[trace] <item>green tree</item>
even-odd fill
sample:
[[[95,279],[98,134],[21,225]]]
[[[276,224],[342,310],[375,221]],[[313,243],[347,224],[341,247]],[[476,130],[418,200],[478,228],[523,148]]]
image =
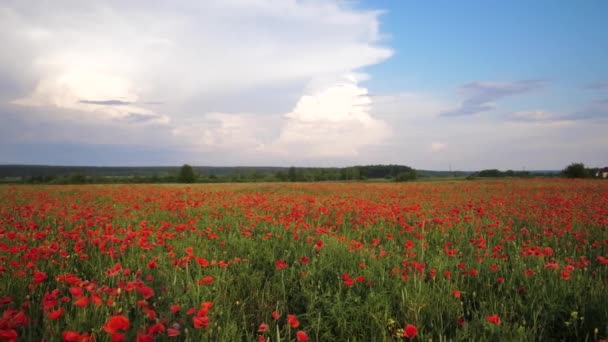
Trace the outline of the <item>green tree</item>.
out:
[[[583,163],[573,163],[569,165],[561,172],[568,178],[586,178],[588,175],[587,171]]]
[[[297,175],[296,168],[292,166],[292,167],[289,168],[288,173],[288,177],[289,181],[294,182],[297,180]]]
[[[416,179],[417,178],[417,174],[415,170],[412,169],[412,170],[400,172],[395,178],[395,182],[399,182],[412,181]]]
[[[181,168],[178,177],[178,181],[181,183],[193,183],[195,180],[195,176],[193,168],[189,165],[188,164],[184,164]]]

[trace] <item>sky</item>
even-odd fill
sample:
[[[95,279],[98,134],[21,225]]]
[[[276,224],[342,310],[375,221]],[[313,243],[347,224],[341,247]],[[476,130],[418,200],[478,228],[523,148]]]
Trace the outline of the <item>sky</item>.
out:
[[[608,165],[608,2],[602,0],[470,1],[218,0],[148,1],[4,0],[0,4],[0,164],[90,165],[105,166],[199,165],[218,166],[337,166],[392,163],[433,170],[475,170],[491,168],[519,170],[555,170],[577,161],[592,167]]]

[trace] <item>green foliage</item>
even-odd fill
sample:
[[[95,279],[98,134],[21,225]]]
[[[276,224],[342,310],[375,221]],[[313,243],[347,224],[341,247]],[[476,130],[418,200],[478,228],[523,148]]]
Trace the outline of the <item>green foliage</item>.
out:
[[[568,178],[587,178],[589,175],[583,163],[573,163],[569,165],[562,171],[562,174]]]
[[[190,165],[186,164],[184,164],[181,168],[178,177],[178,181],[182,183],[192,183],[194,182],[196,178],[193,169]]]
[[[292,166],[293,167],[290,167],[288,172],[287,179],[292,182],[295,182],[297,179],[297,175],[296,168]]]
[[[518,177],[523,178],[528,177],[530,176],[530,172],[526,171],[516,171],[510,170],[504,171],[504,172],[497,169],[487,169],[479,171],[475,175],[474,173],[474,177],[486,177],[490,178],[513,177]]]
[[[417,175],[415,170],[411,169],[413,170],[405,171],[401,172],[394,178],[395,182],[401,182],[412,181],[417,179]]]

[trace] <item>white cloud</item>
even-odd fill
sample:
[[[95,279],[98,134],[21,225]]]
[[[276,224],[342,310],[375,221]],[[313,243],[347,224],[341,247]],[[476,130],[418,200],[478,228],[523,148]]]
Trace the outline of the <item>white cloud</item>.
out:
[[[139,97],[146,100],[158,98],[169,101],[179,101],[273,83],[298,79],[304,82],[329,74],[344,73],[382,61],[392,54],[391,50],[377,45],[379,38],[377,12],[352,9],[342,2],[298,1],[261,1],[197,1],[174,3],[139,3],[105,2],[74,2],[67,6],[58,6],[54,3],[47,4],[18,2],[0,9],[0,38],[12,45],[4,46],[4,60],[19,55],[28,63],[27,69],[35,73],[39,83],[53,84],[55,80],[70,75],[91,83],[95,82],[89,75],[102,74],[112,78],[122,79],[136,86]],[[11,63],[2,63],[5,68]]]
[[[392,132],[386,123],[373,117],[370,113],[372,102],[367,90],[357,85],[356,78],[349,78],[345,81],[334,84],[301,97],[292,111],[284,115],[286,122],[282,128],[279,138],[270,146],[269,150],[288,155],[294,153],[306,157],[346,157],[358,155],[361,147],[382,143]]]
[[[431,151],[436,152],[446,149],[448,145],[446,143],[440,142],[433,142],[431,145]]]
[[[370,113],[372,102],[366,89],[358,86],[352,75],[346,75],[342,80],[331,83],[326,79],[322,82],[314,81],[309,89],[318,88],[309,94],[302,96],[291,111],[279,116],[246,114],[240,113],[207,113],[199,124],[176,127],[173,132],[176,137],[194,142],[201,150],[220,149],[236,149],[243,154],[256,153],[277,158],[297,159],[308,158],[344,158],[357,156],[363,147],[380,144],[392,133],[385,121],[374,118]]]
[[[90,113],[88,119],[95,121],[106,119],[122,120],[131,122],[162,123],[169,123],[169,117],[160,115],[151,110],[135,104],[139,99],[133,85],[127,80],[98,73],[83,71],[78,71],[51,78],[47,77],[41,80],[31,94],[26,97],[14,100],[14,104],[26,106],[54,108],[74,111],[78,113]]]
[[[222,0],[149,3],[100,1],[49,3],[23,1],[0,4],[0,38],[3,42],[3,52],[0,56],[0,74],[7,75],[25,91],[11,102],[40,115],[47,112],[48,120],[71,120],[89,125],[98,122],[113,122],[106,136],[117,136],[116,124],[131,126],[137,123],[165,124],[170,133],[140,142],[162,145],[179,143],[203,151],[219,148],[239,152],[259,148],[271,154],[290,153],[292,148],[310,156],[342,154],[353,155],[364,145],[377,143],[386,135],[387,127],[369,114],[369,100],[366,90],[356,85],[368,76],[356,70],[385,60],[392,55],[392,50],[381,45],[381,35],[378,28],[379,11],[359,9],[344,1],[322,1]],[[240,95],[272,92],[275,98],[288,97],[279,90],[286,84],[305,92],[289,114],[282,116],[286,109],[253,102],[244,112],[229,113],[235,102],[248,101]],[[343,86],[335,85],[337,76],[344,77]]]

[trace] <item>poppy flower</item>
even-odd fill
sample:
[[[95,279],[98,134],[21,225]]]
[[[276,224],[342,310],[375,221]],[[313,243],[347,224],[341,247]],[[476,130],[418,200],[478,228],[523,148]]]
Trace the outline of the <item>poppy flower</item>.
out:
[[[64,331],[62,334],[62,341],[66,342],[79,341],[81,337],[81,336],[78,332],[74,331]]]
[[[111,335],[111,341],[114,342],[121,342],[125,340],[126,339],[126,335],[122,333],[114,333],[112,334]]]
[[[206,285],[210,284],[214,282],[214,278],[211,276],[206,276],[204,277],[198,281],[198,285]]]
[[[104,330],[108,333],[113,334],[120,330],[126,330],[130,327],[130,322],[128,318],[122,315],[117,315],[110,317],[104,326]]]
[[[498,314],[492,314],[494,315],[487,316],[486,319],[489,323],[496,325],[499,325],[501,322],[500,318]]]
[[[296,332],[296,338],[298,342],[304,342],[308,341],[308,336],[306,332],[301,330],[300,330]]]
[[[258,328],[257,332],[259,333],[263,333],[267,331],[268,331],[269,328],[268,324],[262,322]]]
[[[59,308],[59,309],[48,312],[47,315],[51,320],[56,320],[60,318],[65,312],[66,311],[62,308]]]
[[[281,260],[277,260],[275,266],[277,270],[282,270],[288,267],[288,265],[285,261]]]
[[[417,334],[418,331],[416,326],[412,324],[407,324],[405,328],[404,329],[403,336],[409,339],[410,339],[414,338]]]
[[[167,330],[167,335],[170,337],[176,337],[180,335],[181,334],[180,330],[171,328],[170,328],[168,329]]]
[[[210,322],[210,318],[207,316],[193,316],[192,319],[193,324],[195,329],[205,328],[205,329],[209,326]]]
[[[296,316],[289,314],[291,315],[287,315],[287,322],[292,328],[296,328],[298,327],[300,323]]]
[[[18,337],[18,336],[17,332],[13,329],[0,329],[0,339],[8,341],[16,341]]]
[[[38,270],[34,270],[33,277],[34,285],[40,284],[48,279],[48,277],[46,273]]]

